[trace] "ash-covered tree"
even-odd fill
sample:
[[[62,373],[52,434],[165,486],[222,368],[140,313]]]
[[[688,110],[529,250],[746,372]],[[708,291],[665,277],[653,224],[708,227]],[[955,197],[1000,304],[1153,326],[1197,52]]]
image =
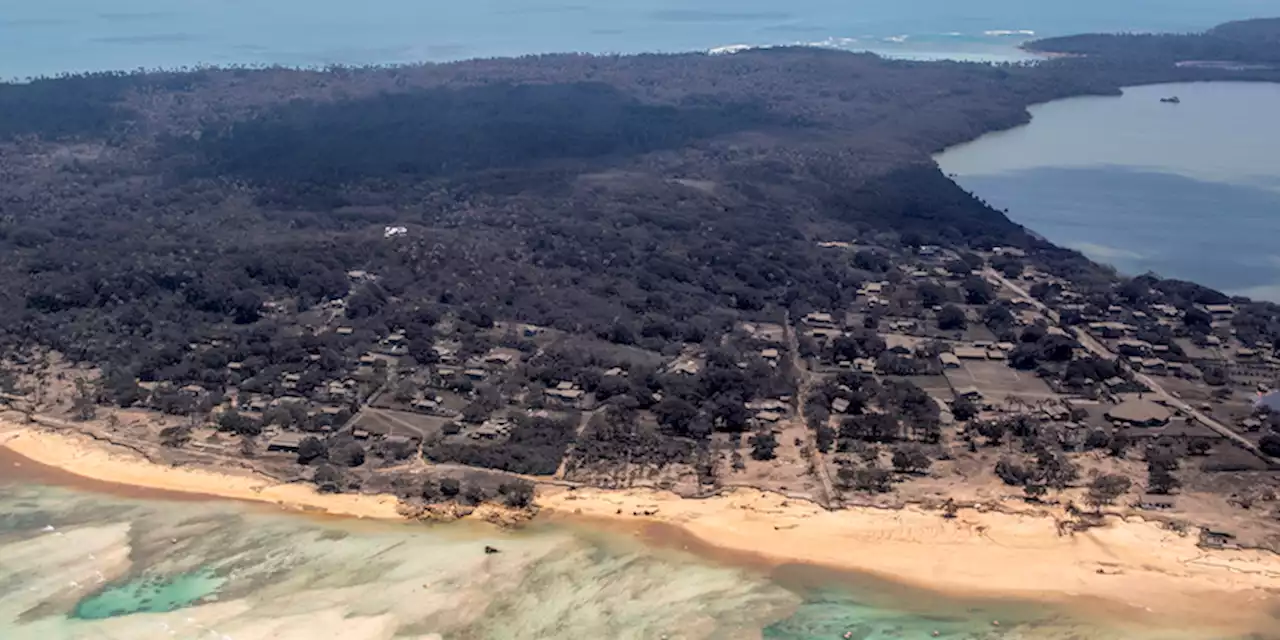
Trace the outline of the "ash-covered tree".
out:
[[[949,304],[942,307],[937,316],[937,324],[939,329],[946,331],[959,331],[964,330],[967,326],[967,320],[963,310],[954,305]]]
[[[902,473],[922,473],[928,470],[933,462],[920,446],[913,445],[898,447],[894,452],[892,458],[894,469]]]
[[[324,442],[313,436],[308,436],[299,443],[297,458],[298,463],[306,465],[314,461],[327,459],[328,453],[328,449]]]
[[[239,435],[252,437],[261,434],[262,430],[262,425],[259,421],[244,415],[233,409],[229,409],[220,413],[217,419],[217,426],[219,430],[234,433]]]
[[[532,503],[534,495],[534,486],[532,482],[522,479],[518,479],[502,483],[498,488],[498,492],[507,506],[515,508],[523,508],[528,506]]]
[[[1274,434],[1266,434],[1259,441],[1259,446],[1263,453],[1273,458],[1280,457],[1280,435]]]
[[[968,304],[975,305],[985,305],[990,303],[995,297],[995,291],[991,284],[984,279],[978,276],[970,275],[964,282],[962,286],[965,294],[965,300]]]
[[[81,421],[87,421],[92,419],[96,416],[99,397],[98,385],[89,381],[82,377],[78,377],[75,381],[75,393],[72,399],[72,414],[75,419]]]
[[[953,417],[958,421],[966,421],[978,416],[978,406],[966,397],[962,396],[956,398],[951,402],[950,407]]]
[[[771,429],[766,428],[762,428],[750,437],[750,444],[752,448],[751,457],[758,461],[764,461],[776,458],[776,450],[778,443],[776,436]]]
[[[365,460],[366,454],[364,447],[359,443],[353,440],[346,440],[336,443],[330,447],[328,454],[328,459],[335,464],[346,467],[357,467],[363,464]]]
[[[459,495],[461,491],[461,483],[457,478],[448,477],[440,480],[439,485],[439,491],[442,496],[448,499],[452,499]]]
[[[1133,482],[1126,476],[1119,474],[1104,474],[1096,477],[1089,484],[1085,499],[1088,504],[1100,510],[1102,506],[1107,506],[1112,504],[1129,490]]]

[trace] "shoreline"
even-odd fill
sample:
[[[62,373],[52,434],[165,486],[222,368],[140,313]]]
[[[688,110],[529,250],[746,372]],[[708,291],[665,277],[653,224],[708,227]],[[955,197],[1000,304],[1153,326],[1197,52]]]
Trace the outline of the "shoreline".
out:
[[[137,455],[78,434],[74,436],[35,426],[21,425],[0,419],[0,447],[29,460],[102,485],[101,489],[111,492],[115,489],[128,496],[136,489],[142,489],[154,495],[135,497],[165,499],[224,499],[272,505],[293,512],[382,520],[407,520],[398,510],[400,501],[391,495],[339,494],[321,494],[308,484],[284,483],[246,473],[233,473],[190,467],[167,467],[144,459]]]
[[[1139,620],[1164,626],[1179,624],[1244,632],[1260,630],[1280,601],[1280,555],[1260,550],[1207,551],[1196,546],[1195,534],[1182,535],[1135,517],[1108,516],[1106,526],[1068,536],[1060,536],[1051,510],[1016,512],[963,509],[950,521],[937,512],[910,505],[895,509],[856,506],[830,512],[813,503],[752,489],[736,489],[710,498],[688,499],[666,492],[646,489],[610,490],[540,485],[536,502],[544,521],[560,521],[623,531],[661,547],[678,548],[714,559],[774,569],[798,565],[858,574],[959,599],[1008,599],[1068,605],[1122,620]],[[400,501],[391,495],[320,494],[308,485],[281,483],[255,476],[156,464],[87,437],[0,420],[0,448],[52,471],[35,477],[58,485],[60,473],[88,481],[68,485],[138,498],[190,500],[225,499],[270,505],[303,515],[326,515],[386,521],[412,521],[399,511]]]
[[[1280,555],[1260,550],[1209,551],[1197,547],[1195,534],[1183,536],[1137,517],[1108,516],[1106,526],[1068,536],[1059,535],[1056,521],[1048,511],[1020,513],[961,509],[952,521],[937,512],[910,505],[897,509],[857,506],[830,512],[812,503],[760,491],[740,489],[714,498],[692,500],[659,491],[549,488],[538,497],[544,513],[582,517],[625,525],[661,524],[720,552],[751,555],[774,567],[801,564],[861,574],[961,599],[1012,599],[1053,604],[1067,604],[1119,619],[1138,619],[1163,626],[1173,623],[1226,630],[1255,631],[1268,621],[1280,598]]]

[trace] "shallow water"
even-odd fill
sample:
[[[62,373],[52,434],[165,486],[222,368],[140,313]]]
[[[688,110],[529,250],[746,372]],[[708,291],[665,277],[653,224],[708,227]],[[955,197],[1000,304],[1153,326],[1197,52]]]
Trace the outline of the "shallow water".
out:
[[[114,0],[43,0],[39,2],[5,2],[0,10],[0,79],[86,70],[126,70],[141,67],[272,63],[298,66],[432,61],[551,52],[620,53],[705,50],[730,45],[815,44],[917,57],[1022,59],[1016,45],[1029,37],[1096,31],[1187,31],[1204,29],[1222,21],[1275,14],[1274,0],[1078,0],[1069,3],[1016,0],[791,0],[617,0],[610,2],[580,2],[572,0],[481,0],[461,3],[424,0]]]
[[[1020,223],[1052,241],[1079,250],[1130,275],[1153,271],[1160,275],[1194,281],[1232,293],[1280,302],[1280,153],[1280,119],[1280,84],[1222,82],[1147,86],[1126,89],[1124,96],[1075,98],[1033,107],[1031,124],[950,149],[936,157],[941,167],[961,184]],[[1159,98],[1178,95],[1182,104],[1163,104]]]
[[[96,638],[321,639],[447,638],[451,639],[730,638],[807,639],[849,637],[863,639],[942,638],[1191,638],[1195,636],[1090,623],[1047,608],[1014,602],[960,602],[872,579],[796,566],[772,570],[714,563],[675,549],[646,546],[626,535],[559,525],[509,533],[478,525],[426,526],[324,519],[273,513],[241,503],[135,500],[14,482],[0,488],[0,639],[24,640]],[[485,544],[499,548],[500,554],[484,554]]]

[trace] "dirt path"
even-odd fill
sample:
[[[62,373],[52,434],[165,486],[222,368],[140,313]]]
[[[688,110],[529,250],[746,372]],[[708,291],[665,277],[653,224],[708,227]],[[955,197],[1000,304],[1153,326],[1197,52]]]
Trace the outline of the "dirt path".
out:
[[[797,403],[796,418],[805,428],[806,449],[810,452],[810,462],[821,485],[823,493],[821,503],[828,508],[840,508],[839,494],[835,490],[828,471],[824,454],[818,449],[815,430],[808,428],[806,412],[806,401],[813,384],[812,374],[803,365],[799,354],[798,339],[789,312],[784,321],[792,364],[797,381]]]

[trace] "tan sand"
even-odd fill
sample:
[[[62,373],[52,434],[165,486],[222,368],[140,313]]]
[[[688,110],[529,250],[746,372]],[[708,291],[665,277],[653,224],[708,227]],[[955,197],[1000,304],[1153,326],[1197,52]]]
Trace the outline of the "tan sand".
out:
[[[759,555],[776,563],[804,563],[867,573],[955,595],[1094,603],[1095,608],[1146,619],[1185,620],[1198,626],[1254,630],[1275,604],[1280,582],[1280,555],[1258,550],[1203,550],[1196,545],[1196,534],[1183,536],[1141,519],[1108,518],[1107,526],[1068,536],[1059,535],[1053,516],[964,509],[950,521],[937,512],[909,507],[899,510],[860,507],[830,512],[808,502],[753,490],[740,490],[718,497],[694,501],[651,490],[613,491],[544,487],[537,502],[546,511],[637,523],[654,522],[676,525],[699,540],[724,549]]]
[[[320,494],[309,485],[296,483],[281,483],[260,476],[221,473],[186,467],[167,467],[150,462],[125,449],[112,449],[107,445],[87,437],[0,422],[0,445],[30,460],[94,480],[138,487],[273,504],[286,509],[351,517],[385,519],[404,519],[398,511],[400,501],[394,497],[348,494]]]
[[[801,563],[865,573],[954,595],[1094,603],[1101,610],[1161,620],[1185,620],[1198,626],[1252,630],[1267,618],[1269,609],[1280,603],[1280,556],[1262,550],[1206,551],[1196,546],[1195,534],[1184,536],[1136,518],[1109,518],[1107,526],[1068,536],[1060,536],[1053,516],[963,509],[954,520],[945,519],[938,512],[909,507],[903,509],[855,508],[829,512],[809,502],[745,488],[708,499],[683,499],[671,493],[648,490],[619,491],[544,485],[539,488],[537,503],[547,514],[607,521],[639,529],[656,524],[673,527],[710,546],[772,564]],[[280,483],[260,477],[154,464],[125,449],[115,450],[92,438],[0,421],[0,445],[30,460],[91,479],[131,486],[274,504],[287,509],[365,518],[404,519],[393,496],[319,494],[308,485]]]

